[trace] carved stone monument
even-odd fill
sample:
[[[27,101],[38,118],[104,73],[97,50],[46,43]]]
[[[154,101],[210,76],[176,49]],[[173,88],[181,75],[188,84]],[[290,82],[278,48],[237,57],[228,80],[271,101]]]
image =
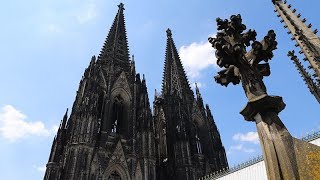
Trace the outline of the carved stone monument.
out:
[[[217,63],[222,69],[215,78],[216,82],[222,85],[226,86],[230,83],[237,84],[241,82],[246,95],[248,99],[248,102],[244,109],[240,112],[247,121],[255,121],[263,153],[269,179],[284,179],[288,180],[301,179],[320,179],[320,147],[300,140],[292,137],[280,119],[278,115],[285,107],[285,104],[280,96],[271,96],[267,94],[266,88],[262,80],[264,76],[270,76],[270,68],[268,62],[273,56],[273,50],[277,49],[276,35],[273,30],[269,31],[262,41],[256,41],[256,32],[250,29],[245,33],[246,27],[242,22],[241,15],[232,15],[230,20],[217,18],[218,32],[216,38],[209,38],[209,41],[216,50]],[[252,46],[251,50],[247,51],[248,46]]]

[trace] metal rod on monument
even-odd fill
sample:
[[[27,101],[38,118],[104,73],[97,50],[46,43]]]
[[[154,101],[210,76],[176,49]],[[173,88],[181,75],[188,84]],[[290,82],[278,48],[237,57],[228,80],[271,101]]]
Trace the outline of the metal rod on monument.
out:
[[[292,136],[282,122],[278,115],[285,107],[285,104],[280,96],[271,96],[267,94],[267,90],[263,81],[263,76],[270,76],[270,67],[268,62],[273,56],[273,50],[277,49],[276,35],[273,30],[269,31],[262,41],[256,41],[256,37],[257,33],[251,29],[245,32],[246,26],[242,23],[242,19],[240,15],[232,15],[230,20],[217,18],[218,32],[216,38],[209,38],[209,41],[216,50],[217,63],[222,69],[215,78],[215,81],[220,84],[226,86],[230,83],[237,84],[241,82],[246,95],[248,99],[248,102],[244,109],[240,112],[247,121],[252,121],[256,123],[267,171],[268,177],[271,180],[286,179],[284,180],[305,179],[317,179],[320,174],[320,147],[297,139]],[[249,46],[253,47],[249,52],[245,49]]]

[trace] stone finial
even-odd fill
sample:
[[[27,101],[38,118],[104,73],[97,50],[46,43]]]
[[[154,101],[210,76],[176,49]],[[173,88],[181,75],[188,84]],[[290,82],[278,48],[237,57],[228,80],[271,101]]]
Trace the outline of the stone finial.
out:
[[[172,33],[170,29],[168,28],[166,31],[168,39],[169,38],[171,38],[172,37]]]
[[[242,22],[241,15],[234,15],[229,19],[223,20],[219,18],[217,20],[218,32],[216,38],[209,38],[209,41],[216,50],[217,63],[219,67],[223,68],[215,78],[216,82],[222,85],[226,86],[230,83],[237,84],[241,82],[248,100],[246,107],[240,113],[249,121],[255,121],[264,155],[264,159],[266,164],[268,179],[272,180],[281,179],[287,180],[296,179],[319,179],[314,175],[318,175],[320,171],[320,167],[315,167],[320,161],[320,148],[312,144],[293,138],[277,114],[284,109],[285,105],[281,97],[277,96],[269,96],[263,81],[263,76],[270,76],[270,68],[268,62],[273,58],[273,50],[277,49],[276,35],[273,30],[269,31],[262,41],[256,41],[256,35],[255,31],[250,30],[245,33],[246,27]],[[246,51],[248,46],[252,47],[251,51]],[[294,52],[290,52],[288,56],[292,56]]]
[[[118,5],[119,9],[120,10],[125,10],[124,5],[125,4],[121,3]]]

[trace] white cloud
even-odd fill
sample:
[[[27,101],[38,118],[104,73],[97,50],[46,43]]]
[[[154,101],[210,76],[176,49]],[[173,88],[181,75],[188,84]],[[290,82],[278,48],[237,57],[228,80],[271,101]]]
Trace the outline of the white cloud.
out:
[[[46,165],[42,165],[44,166],[34,166],[34,168],[36,168],[39,172],[44,173],[45,173],[46,169]]]
[[[62,28],[58,25],[56,24],[47,24],[45,27],[45,31],[51,33],[59,33],[63,32]]]
[[[205,42],[194,42],[189,45],[180,47],[179,51],[180,57],[187,73],[190,78],[193,79],[198,78],[200,75],[202,70],[211,66],[215,67],[219,67],[216,64],[216,60],[215,53],[214,49],[208,41],[203,41]]]
[[[21,112],[10,105],[5,105],[5,106],[1,108],[0,115],[0,136],[12,142],[16,141],[23,138],[30,136],[48,136],[52,134],[52,130],[46,128],[43,122],[39,121],[35,121],[31,122],[26,121],[27,117],[26,115]]]
[[[51,130],[53,133],[57,133],[57,132],[59,128],[59,126],[57,125],[53,125],[51,129]]]
[[[257,132],[249,132],[245,134],[241,133],[239,133],[235,134],[232,138],[234,140],[245,142],[250,142],[255,144],[259,144],[259,137]]]
[[[96,3],[95,5],[92,1],[91,3],[85,5],[83,9],[76,15],[76,20],[77,18],[78,23],[83,24],[88,22],[92,20],[97,17],[97,12]]]
[[[227,154],[230,154],[234,152],[234,151],[238,151],[247,153],[251,153],[255,152],[255,149],[249,148],[244,147],[243,144],[238,144],[240,145],[231,146],[227,152]]]
[[[206,85],[205,83],[197,82],[197,86],[198,88],[202,88],[207,86]],[[194,88],[196,87],[195,84],[196,83],[191,83],[191,87]]]

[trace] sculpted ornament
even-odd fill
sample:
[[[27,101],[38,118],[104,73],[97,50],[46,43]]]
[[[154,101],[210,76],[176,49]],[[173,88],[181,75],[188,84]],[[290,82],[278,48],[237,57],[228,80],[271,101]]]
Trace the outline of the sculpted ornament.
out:
[[[262,78],[270,75],[270,68],[268,63],[273,56],[273,50],[277,49],[276,35],[273,30],[269,31],[262,41],[256,41],[256,33],[253,29],[245,32],[246,26],[242,23],[242,19],[240,15],[232,15],[230,20],[223,20],[217,17],[218,32],[216,38],[209,38],[209,41],[216,50],[217,64],[223,69],[214,77],[216,82],[226,87],[229,83],[238,84],[241,82],[248,100],[246,107],[240,112],[246,120],[255,122],[256,124],[267,170],[268,179],[284,179],[288,180],[299,179],[318,179],[313,175],[320,174],[320,168],[315,168],[320,162],[320,149],[319,147],[292,137],[277,114],[284,109],[285,105],[281,97],[277,96],[269,96]],[[252,46],[251,50],[247,51],[248,46]]]
[[[215,77],[216,82],[222,85],[226,86],[230,83],[237,84],[241,81],[247,97],[248,97],[249,101],[253,101],[267,96],[266,88],[262,80],[264,76],[270,76],[270,68],[268,62],[274,56],[272,51],[276,49],[277,43],[275,40],[276,35],[271,29],[261,42],[255,40],[257,34],[254,30],[250,30],[244,33],[242,32],[247,28],[242,22],[241,15],[234,15],[230,17],[231,21],[225,20],[217,18],[218,30],[220,30],[215,38],[209,38],[209,41],[216,50],[217,64],[224,69],[218,73]],[[245,49],[251,45],[252,48],[249,52]],[[259,63],[263,61],[266,63]]]

